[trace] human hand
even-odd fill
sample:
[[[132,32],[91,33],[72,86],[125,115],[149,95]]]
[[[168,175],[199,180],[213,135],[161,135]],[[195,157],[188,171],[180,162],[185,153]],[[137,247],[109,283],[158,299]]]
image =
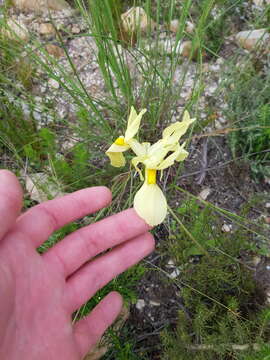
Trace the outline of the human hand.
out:
[[[114,277],[136,263],[153,250],[154,242],[147,225],[138,217],[132,208],[82,228],[71,234],[41,256],[36,250],[53,232],[68,223],[94,212],[111,202],[111,193],[106,187],[96,187],[84,189],[57,199],[45,202],[32,208],[21,216],[22,190],[15,176],[6,170],[0,170],[0,324],[0,360],[52,360],[57,359],[74,360],[81,359],[98,341],[106,329],[116,318],[122,308],[122,299],[118,293],[112,292],[105,297],[88,316],[72,325],[71,314]],[[97,257],[97,255],[113,247],[111,251]]]

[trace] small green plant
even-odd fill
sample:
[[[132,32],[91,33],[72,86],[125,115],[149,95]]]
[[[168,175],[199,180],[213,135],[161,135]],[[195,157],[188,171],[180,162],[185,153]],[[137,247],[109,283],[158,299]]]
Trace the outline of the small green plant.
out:
[[[259,179],[263,176],[270,177],[270,154],[269,150],[270,138],[270,105],[269,101],[270,83],[270,78],[267,74],[263,75],[262,73],[257,74],[253,66],[249,61],[244,70],[237,76],[233,86],[233,91],[230,92],[228,98],[229,108],[225,113],[230,117],[233,127],[240,129],[231,133],[229,139],[232,152],[234,157],[242,156],[248,160],[253,174],[255,178]],[[242,91],[243,87],[250,90],[246,92]]]
[[[10,144],[20,152],[25,145],[32,142],[35,137],[37,131],[36,122],[31,114],[27,117],[24,113],[22,107],[18,104],[9,100],[7,95],[0,90],[0,125],[1,141]]]

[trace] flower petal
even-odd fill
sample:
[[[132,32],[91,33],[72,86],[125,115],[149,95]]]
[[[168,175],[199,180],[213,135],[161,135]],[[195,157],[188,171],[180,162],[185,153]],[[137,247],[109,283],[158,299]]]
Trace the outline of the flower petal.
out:
[[[136,139],[132,139],[128,141],[128,143],[130,147],[137,156],[145,156],[147,152],[147,150],[150,145],[149,143],[139,143]]]
[[[170,144],[178,142],[179,140],[186,132],[191,123],[192,123],[196,120],[195,119],[191,119],[189,114],[188,111],[184,111],[183,119],[180,123],[179,121],[168,126],[163,132],[163,138],[166,142],[166,143]]]
[[[114,143],[113,143],[106,152],[107,155],[107,152],[123,152],[127,151],[130,147],[128,144],[124,145],[118,145]]]
[[[138,132],[141,120],[142,117],[147,110],[145,109],[144,109],[138,114],[137,115],[136,111],[132,105],[128,121],[127,129],[125,133],[125,142],[127,142],[134,137],[137,133]]]
[[[146,181],[136,194],[134,200],[134,208],[138,215],[142,218],[151,226],[155,226],[163,222],[166,216],[167,212],[167,202],[165,197],[162,191],[157,184],[147,184]]]
[[[187,157],[189,153],[184,149],[184,147],[186,143],[184,143],[180,146],[178,143],[173,153],[169,155],[166,159],[161,162],[157,168],[157,170],[163,170],[173,165],[175,161],[182,161]]]
[[[141,156],[136,156],[138,157],[134,157],[131,161],[132,165],[134,166],[136,170],[139,173],[140,179],[142,182],[144,179],[142,172],[138,167],[138,164],[144,161],[145,157]]]
[[[108,152],[107,150],[106,154],[110,159],[111,165],[115,167],[122,167],[124,166],[126,162],[123,154],[121,153],[123,152]]]
[[[173,151],[175,151],[177,144],[167,145],[163,139],[161,139],[155,143],[149,148],[147,153],[147,157],[144,163],[147,168],[151,168],[153,169],[157,168],[166,156],[168,152]]]

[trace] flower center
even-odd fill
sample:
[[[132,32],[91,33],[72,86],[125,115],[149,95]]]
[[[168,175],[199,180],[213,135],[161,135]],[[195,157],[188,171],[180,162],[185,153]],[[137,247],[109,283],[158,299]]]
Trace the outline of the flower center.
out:
[[[150,184],[156,184],[156,174],[157,170],[153,169],[149,169],[145,170],[147,171],[147,183]]]
[[[127,145],[126,144],[124,140],[124,138],[125,137],[121,136],[119,137],[115,140],[114,144],[121,146]]]

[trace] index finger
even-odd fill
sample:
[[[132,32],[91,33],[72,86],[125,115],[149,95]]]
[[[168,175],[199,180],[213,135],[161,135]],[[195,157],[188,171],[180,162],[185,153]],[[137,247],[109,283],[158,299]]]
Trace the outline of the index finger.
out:
[[[108,205],[111,201],[111,193],[108,188],[101,186],[83,189],[56,199],[47,201],[32,208],[18,218],[15,229],[23,233],[31,240],[35,247],[37,247],[47,240],[52,233],[58,229],[69,223],[92,213]]]

